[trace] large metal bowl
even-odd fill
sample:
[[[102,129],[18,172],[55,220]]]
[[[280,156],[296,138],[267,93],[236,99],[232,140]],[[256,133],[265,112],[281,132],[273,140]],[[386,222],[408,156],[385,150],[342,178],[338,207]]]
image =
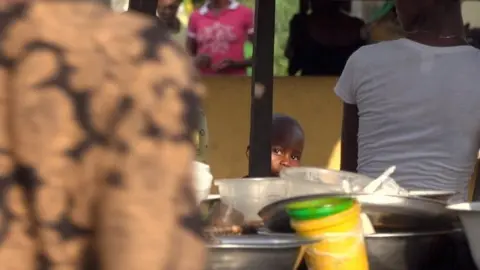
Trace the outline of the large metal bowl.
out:
[[[460,224],[457,215],[453,212],[446,209],[446,204],[439,201],[415,197],[373,194],[353,194],[332,193],[328,194],[310,195],[296,197],[277,201],[266,206],[259,211],[259,215],[264,222],[266,227],[275,232],[291,232],[290,219],[285,210],[285,206],[289,203],[314,199],[330,197],[354,197],[361,205],[362,211],[368,215],[377,232],[404,232],[429,231],[436,230],[441,231],[452,228],[458,228]]]
[[[218,243],[208,245],[209,251],[209,257],[207,270],[266,270],[270,269],[281,270],[293,270],[299,256],[301,246],[311,244],[315,242],[314,240],[308,240],[292,235],[269,236],[261,235],[248,235],[244,236],[217,237]]]
[[[269,205],[262,209],[258,214],[264,219],[267,234],[282,235],[277,233],[293,233],[289,218],[284,209],[287,204],[291,202],[332,196],[349,197],[354,197],[360,202],[363,212],[369,216],[377,233],[365,237],[371,270],[395,270],[456,269],[472,269],[468,249],[456,215],[445,208],[445,204],[438,201],[412,197],[381,195],[352,195],[326,194],[324,195],[311,195],[279,201]],[[460,264],[469,265],[461,268]]]

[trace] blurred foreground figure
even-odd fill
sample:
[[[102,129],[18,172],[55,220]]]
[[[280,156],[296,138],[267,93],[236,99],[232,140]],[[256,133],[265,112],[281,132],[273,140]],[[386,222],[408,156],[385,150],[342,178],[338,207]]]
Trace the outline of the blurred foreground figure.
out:
[[[203,270],[205,251],[200,233],[201,228],[191,181],[191,165],[194,155],[191,132],[196,128],[196,112],[202,89],[194,77],[190,62],[181,50],[168,41],[165,31],[148,19],[132,14],[114,14],[102,6],[86,1],[52,1],[47,0],[24,4],[0,4],[0,178],[0,270],[62,270],[95,269],[118,270]]]

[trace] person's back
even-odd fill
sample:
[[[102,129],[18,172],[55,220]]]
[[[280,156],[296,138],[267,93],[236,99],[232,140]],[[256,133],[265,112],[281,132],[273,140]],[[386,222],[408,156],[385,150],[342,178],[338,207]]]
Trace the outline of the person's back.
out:
[[[339,81],[336,91],[346,103],[357,104],[359,113],[358,148],[358,172],[375,178],[391,165],[396,165],[398,173],[393,176],[406,189],[436,189],[466,191],[475,162],[480,144],[480,66],[480,51],[470,46],[438,47],[427,46],[407,39],[400,39],[363,47],[354,54],[349,61],[350,66],[361,64],[349,78],[356,86],[356,92],[347,92],[342,88],[346,86]]]
[[[170,42],[164,29],[157,27],[154,21],[132,14],[114,14],[101,5],[86,1],[49,1],[45,0],[24,4],[5,4],[0,7],[0,149],[0,215],[0,268],[16,270],[52,269],[157,270],[203,270],[205,250],[201,234],[201,222],[191,181],[191,165],[194,155],[191,132],[196,126],[195,114],[201,89],[186,53]]]
[[[480,92],[478,88],[480,81],[480,51],[467,44],[462,16],[460,0],[397,0],[395,4],[398,17],[406,38],[365,47],[353,54],[337,84],[335,91],[344,101],[344,109],[342,131],[342,170],[356,171],[375,177],[389,166],[396,165],[397,169],[393,177],[404,187],[410,189],[443,189],[456,191],[460,193],[458,198],[466,199],[468,183],[472,173],[480,144]]]

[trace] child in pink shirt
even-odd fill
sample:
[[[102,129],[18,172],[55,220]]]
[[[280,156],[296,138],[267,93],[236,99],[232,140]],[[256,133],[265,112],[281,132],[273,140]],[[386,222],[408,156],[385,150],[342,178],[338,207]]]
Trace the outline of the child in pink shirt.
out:
[[[192,14],[189,21],[188,30],[188,34],[187,49],[195,58],[196,65],[202,73],[207,75],[216,74],[241,75],[246,75],[246,68],[251,66],[251,59],[245,59],[243,50],[245,42],[252,39],[254,14],[251,9],[238,3],[234,0],[210,0]]]

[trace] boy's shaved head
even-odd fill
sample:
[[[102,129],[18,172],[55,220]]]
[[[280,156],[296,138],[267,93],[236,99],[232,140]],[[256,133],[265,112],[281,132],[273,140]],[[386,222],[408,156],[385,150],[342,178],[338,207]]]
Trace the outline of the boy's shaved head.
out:
[[[299,140],[304,140],[304,132],[301,126],[298,121],[291,117],[283,114],[277,113],[273,115],[272,124],[272,144],[279,143],[285,144],[286,142],[293,143]]]

